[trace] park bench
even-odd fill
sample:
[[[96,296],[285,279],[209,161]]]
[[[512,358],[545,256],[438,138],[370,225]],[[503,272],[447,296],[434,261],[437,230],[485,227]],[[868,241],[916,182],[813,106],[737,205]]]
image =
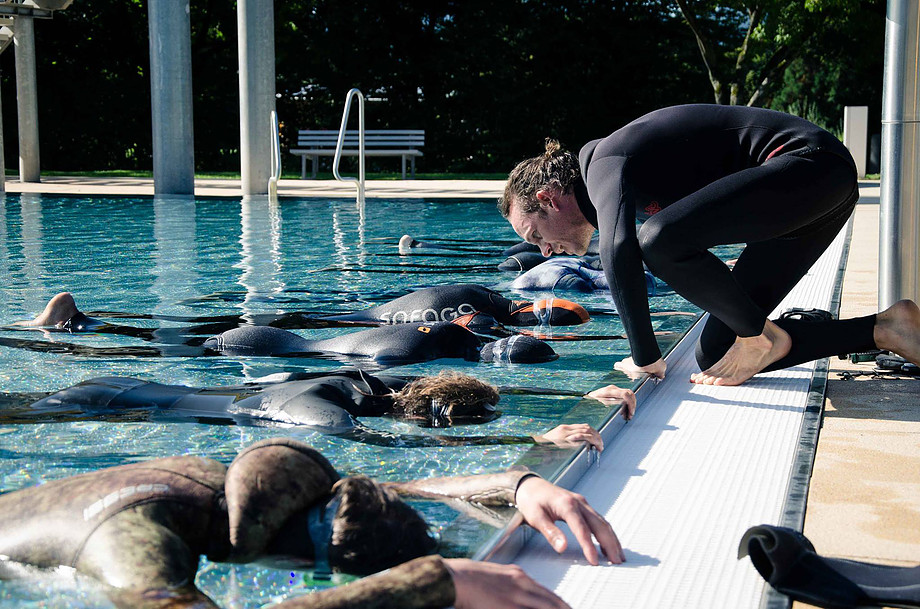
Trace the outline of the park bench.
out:
[[[415,178],[415,158],[423,155],[419,149],[424,145],[424,130],[365,130],[365,156],[400,156],[402,160],[402,178],[406,179],[406,160],[411,159],[411,177]],[[334,157],[339,131],[325,130],[298,130],[297,148],[290,149],[290,153],[301,157],[302,169],[302,179],[306,179],[306,163],[308,156],[312,161],[312,177],[316,178],[318,160],[320,156]],[[343,156],[358,156],[359,140],[357,131],[346,131],[342,152]]]

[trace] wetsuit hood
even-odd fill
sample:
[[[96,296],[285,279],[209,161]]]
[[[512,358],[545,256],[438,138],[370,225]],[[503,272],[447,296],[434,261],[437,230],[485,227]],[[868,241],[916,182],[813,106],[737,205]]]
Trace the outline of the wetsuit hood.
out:
[[[340,477],[328,460],[310,446],[290,438],[274,438],[255,443],[240,453],[228,468],[225,484],[225,489],[232,554],[227,560],[231,562],[249,562],[257,559],[291,516],[307,509],[315,503],[329,497],[333,485]]]
[[[536,338],[522,335],[516,335],[488,343],[480,349],[480,360],[484,362],[523,363],[542,363],[555,360],[559,357],[548,344]]]
[[[584,308],[576,303],[564,299],[554,298],[538,300],[532,303],[523,304],[511,312],[516,325],[546,325],[550,326],[575,325],[585,323],[590,320],[590,316]]]

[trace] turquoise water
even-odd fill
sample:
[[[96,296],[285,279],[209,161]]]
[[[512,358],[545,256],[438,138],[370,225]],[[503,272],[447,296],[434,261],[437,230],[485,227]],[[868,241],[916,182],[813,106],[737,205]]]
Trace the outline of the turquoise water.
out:
[[[514,298],[531,299],[547,294],[513,293],[505,288],[516,275],[497,272],[501,249],[519,240],[489,201],[369,200],[362,215],[352,200],[289,199],[272,204],[267,199],[75,198],[24,195],[0,197],[0,326],[35,316],[56,292],[72,291],[82,311],[126,314],[129,318],[110,321],[158,329],[157,340],[169,344],[189,322],[147,318],[150,314],[185,319],[221,315],[249,315],[295,311],[334,313],[361,309],[407,293],[410,289],[450,283],[480,283]],[[243,427],[181,423],[75,421],[29,425],[0,424],[0,492],[96,469],[175,454],[198,454],[228,463],[240,449],[259,439],[281,435],[297,437],[321,449],[343,474],[362,473],[385,479],[499,471],[517,462],[528,446],[461,447],[404,449],[369,446],[290,427]],[[0,339],[10,339],[0,350],[0,389],[4,393],[54,391],[95,376],[124,375],[160,382],[202,386],[236,384],[277,372],[330,370],[341,365],[329,360],[187,356],[181,345],[163,347],[168,357],[97,356],[27,350],[11,346],[18,340],[41,341],[52,352],[55,343],[127,348],[153,345],[137,338],[108,334],[70,334],[0,329]],[[566,414],[582,400],[577,395],[613,381],[628,386],[626,377],[611,373],[613,362],[629,354],[624,340],[565,340],[551,343],[561,358],[542,365],[495,365],[445,360],[391,369],[396,374],[426,374],[453,367],[501,386],[534,388],[528,395],[504,395],[499,406],[505,415],[487,425],[456,428],[436,433],[529,435],[545,432],[561,421],[601,424],[610,412],[599,404],[580,403],[577,422]],[[298,574],[255,566],[218,565],[202,561],[198,585],[223,607],[256,607],[308,589]],[[109,603],[91,582],[65,580],[0,582],[0,599],[4,607],[109,607]],[[469,554],[491,529],[438,504],[416,504],[434,526],[442,530],[451,554]],[[584,326],[554,330],[579,337],[619,335],[624,331],[606,294],[556,293],[584,305],[595,318]],[[412,255],[399,256],[397,242],[406,232],[420,239],[452,239],[463,252],[415,250]],[[655,318],[659,330],[675,333],[661,339],[665,349],[694,321],[690,316]],[[651,299],[653,310],[697,311],[662,285],[661,295]],[[365,419],[369,426],[403,433],[431,433],[390,419]],[[350,330],[330,328],[294,331],[308,338],[322,338]],[[572,391],[572,396],[550,395],[539,390]],[[547,450],[564,460],[568,451]]]

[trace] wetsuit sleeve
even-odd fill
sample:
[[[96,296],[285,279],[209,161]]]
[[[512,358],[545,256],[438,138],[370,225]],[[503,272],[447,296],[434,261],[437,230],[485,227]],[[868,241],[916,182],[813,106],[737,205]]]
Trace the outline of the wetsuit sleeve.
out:
[[[623,187],[623,174],[629,159],[620,156],[592,158],[587,173],[586,184],[590,198],[597,210],[600,242],[600,256],[615,304],[625,328],[634,362],[640,366],[650,365],[662,357],[654,334],[650,318],[645,275],[636,229],[635,209]]]
[[[413,448],[454,446],[536,444],[533,436],[460,436],[397,434],[368,427],[359,422],[355,421],[354,427],[341,431],[323,431],[341,438],[375,446]]]
[[[525,478],[537,475],[527,470],[512,470],[501,473],[476,475],[461,477],[450,477],[432,478],[399,483],[386,483],[387,486],[402,494],[435,499],[451,498],[488,505],[514,505],[517,488]]]
[[[413,560],[383,572],[343,586],[294,598],[273,606],[272,609],[418,609],[450,606],[455,602],[456,593],[450,572],[441,556],[428,556]]]

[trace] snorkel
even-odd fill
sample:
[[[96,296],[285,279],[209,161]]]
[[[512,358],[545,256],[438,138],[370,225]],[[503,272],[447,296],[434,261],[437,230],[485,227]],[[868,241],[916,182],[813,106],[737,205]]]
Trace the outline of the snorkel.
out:
[[[590,321],[590,316],[586,309],[576,303],[563,299],[550,298],[537,300],[532,303],[515,302],[516,307],[510,312],[514,325],[538,325],[547,326],[578,325]]]
[[[333,522],[341,502],[341,497],[337,495],[327,502],[319,502],[310,508],[307,515],[308,529],[314,552],[314,561],[313,580],[328,581],[332,579],[332,571],[329,561],[329,547],[332,543],[333,529]]]

